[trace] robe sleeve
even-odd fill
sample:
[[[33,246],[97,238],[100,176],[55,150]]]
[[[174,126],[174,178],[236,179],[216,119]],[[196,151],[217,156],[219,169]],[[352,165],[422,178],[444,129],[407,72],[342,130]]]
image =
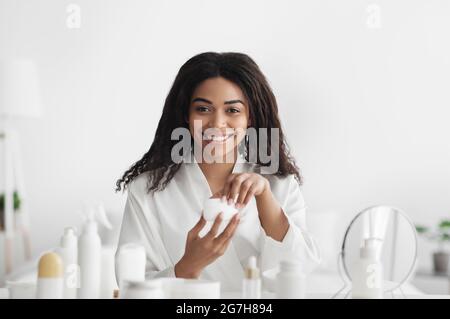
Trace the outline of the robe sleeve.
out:
[[[120,233],[118,247],[116,254],[116,277],[118,282],[120,282],[120,275],[118,269],[118,260],[117,256],[121,246],[128,243],[134,243],[144,245],[146,254],[146,279],[165,277],[175,277],[174,266],[167,252],[162,239],[159,220],[151,210],[148,204],[148,200],[146,197],[152,195],[147,193],[145,188],[146,183],[139,183],[132,182],[128,188],[128,195],[125,207]]]
[[[263,271],[277,267],[282,260],[294,260],[299,261],[303,266],[304,273],[309,273],[320,264],[321,258],[318,248],[310,234],[308,233],[306,225],[306,208],[303,196],[299,186],[293,175],[283,178],[272,176],[269,179],[271,186],[272,192],[279,203],[289,223],[289,228],[284,238],[280,241],[275,240],[266,234],[261,226],[261,267]]]

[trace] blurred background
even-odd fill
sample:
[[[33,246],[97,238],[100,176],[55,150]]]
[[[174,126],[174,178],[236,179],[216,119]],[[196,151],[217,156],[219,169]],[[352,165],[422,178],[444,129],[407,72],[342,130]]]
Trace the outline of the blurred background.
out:
[[[88,206],[102,201],[109,216],[119,227],[126,195],[114,191],[116,181],[129,166],[147,151],[152,141],[165,98],[180,66],[193,55],[206,51],[237,51],[249,54],[259,65],[269,80],[278,100],[280,112],[289,143],[304,177],[303,193],[309,209],[308,223],[324,253],[325,262],[333,267],[346,226],[354,215],[366,207],[377,204],[398,206],[417,224],[436,227],[440,221],[450,218],[450,50],[450,2],[445,0],[387,0],[229,1],[46,0],[0,0],[0,59],[27,59],[32,61],[39,93],[38,112],[32,117],[14,116],[10,122],[20,137],[21,157],[31,237],[31,256],[38,256],[43,251],[57,245],[64,227],[81,224],[81,212]],[[419,267],[426,270],[432,267],[432,255],[438,243],[420,237]],[[22,247],[18,237],[14,243],[16,252]],[[15,259],[14,268],[20,267],[21,260]]]

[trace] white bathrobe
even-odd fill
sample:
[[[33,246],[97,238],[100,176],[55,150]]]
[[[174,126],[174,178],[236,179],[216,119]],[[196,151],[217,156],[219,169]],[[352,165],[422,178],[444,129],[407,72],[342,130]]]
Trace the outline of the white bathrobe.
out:
[[[159,277],[175,277],[174,266],[184,254],[187,233],[198,221],[201,215],[203,202],[212,195],[207,181],[197,163],[187,163],[183,162],[179,170],[163,191],[147,194],[147,173],[140,174],[128,187],[128,194],[118,246],[128,243],[139,243],[144,245],[147,254],[146,275],[147,279]],[[277,267],[281,259],[299,260],[304,266],[305,272],[309,272],[321,261],[316,245],[307,231],[305,221],[305,203],[298,184],[293,176],[281,177],[264,175],[268,178],[273,195],[278,201],[289,222],[289,230],[281,242],[277,241],[266,235],[259,221],[255,198],[242,210],[240,223],[225,253],[215,261],[204,269],[200,278],[204,279],[220,281],[222,291],[240,291],[244,276],[244,268],[249,256],[257,256],[262,271]],[[257,166],[246,162],[241,156],[235,166],[232,173],[249,172],[258,172]],[[212,222],[207,222],[199,236],[203,236],[210,229]],[[223,221],[220,231],[226,226],[227,222]]]

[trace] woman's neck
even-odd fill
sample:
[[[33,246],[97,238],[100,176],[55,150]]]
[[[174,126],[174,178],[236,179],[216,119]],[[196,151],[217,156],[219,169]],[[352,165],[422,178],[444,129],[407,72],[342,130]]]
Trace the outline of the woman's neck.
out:
[[[208,180],[213,179],[224,179],[228,177],[232,172],[237,158],[236,154],[233,162],[225,163],[227,162],[221,163],[215,163],[217,162],[209,163],[205,162],[207,161],[202,161],[198,163],[198,164],[204,175]]]
[[[205,176],[208,180],[211,179],[224,179],[226,178],[232,173],[235,163],[206,163],[202,162],[204,163],[198,163],[199,166]]]

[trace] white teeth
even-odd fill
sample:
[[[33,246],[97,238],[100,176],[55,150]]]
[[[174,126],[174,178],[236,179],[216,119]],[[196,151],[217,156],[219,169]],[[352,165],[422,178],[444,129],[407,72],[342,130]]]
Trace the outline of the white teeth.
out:
[[[226,140],[231,136],[233,135],[231,133],[230,135],[220,136],[211,135],[209,136],[204,136],[204,139],[207,140],[211,140],[217,142],[222,142]]]
[[[224,136],[220,137],[213,137],[213,141],[224,141],[227,137],[228,136]]]

